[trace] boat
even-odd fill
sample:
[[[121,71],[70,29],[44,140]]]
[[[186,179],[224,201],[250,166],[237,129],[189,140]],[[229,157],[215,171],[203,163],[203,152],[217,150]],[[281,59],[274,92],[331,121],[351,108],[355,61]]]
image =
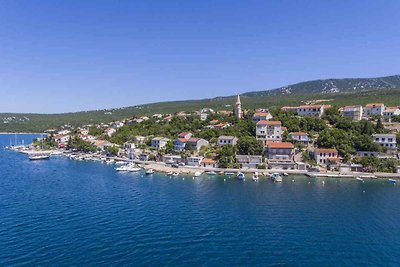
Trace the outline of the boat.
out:
[[[216,175],[217,173],[213,171],[209,171],[208,173],[207,171],[207,175]]]
[[[356,180],[363,182],[365,180],[363,178],[359,177],[357,177]]]
[[[391,183],[397,183],[397,180],[395,179],[389,179],[388,181]]]
[[[168,176],[172,176],[173,174],[173,172],[171,171],[167,173]]]
[[[115,164],[118,165],[123,165],[126,163],[123,161],[116,161]]]
[[[128,164],[127,171],[132,172],[137,172],[141,170],[141,168],[140,167],[132,166],[134,165],[130,166]]]
[[[282,176],[278,173],[273,173],[271,176],[272,181],[277,182],[282,182]]]
[[[232,176],[236,173],[232,172],[225,172],[224,174],[227,176]]]
[[[106,164],[113,164],[115,161],[112,159],[108,160],[106,160]]]
[[[154,174],[154,170],[153,169],[149,169],[146,171],[146,175],[149,175]]]
[[[283,174],[284,176],[288,176],[289,174],[285,172]]]
[[[202,175],[202,172],[198,171],[196,171],[194,175],[196,177],[198,177]]]
[[[176,176],[175,177],[180,175],[180,173],[179,172],[176,172],[172,173],[172,176]]]
[[[257,173],[256,171],[252,177],[253,182],[254,181],[258,181],[259,179],[258,171]]]
[[[114,168],[116,169],[115,170],[120,172],[125,171],[123,172],[128,171],[128,166],[127,165],[123,165],[119,167]]]
[[[245,179],[245,174],[241,172],[238,172],[237,177],[237,179],[241,180]]]
[[[45,160],[50,159],[50,154],[33,154],[29,155],[29,160]]]

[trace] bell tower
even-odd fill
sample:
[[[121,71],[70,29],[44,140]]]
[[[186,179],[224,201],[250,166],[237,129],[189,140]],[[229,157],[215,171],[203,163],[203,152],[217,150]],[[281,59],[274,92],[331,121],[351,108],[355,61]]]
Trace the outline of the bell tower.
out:
[[[240,97],[238,94],[237,98],[235,110],[235,116],[239,119],[241,119],[243,114],[242,113],[241,102]]]

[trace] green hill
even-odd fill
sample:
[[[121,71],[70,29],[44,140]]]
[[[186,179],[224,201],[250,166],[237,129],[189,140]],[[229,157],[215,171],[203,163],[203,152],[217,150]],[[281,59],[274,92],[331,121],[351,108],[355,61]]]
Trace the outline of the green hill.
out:
[[[243,108],[247,109],[274,107],[272,106],[297,105],[317,100],[326,100],[326,103],[334,104],[339,106],[353,104],[365,104],[371,102],[383,102],[388,105],[400,105],[400,76],[391,76],[387,77],[366,79],[334,79],[305,82],[268,91],[252,92],[241,94]],[[235,96],[229,96],[209,99],[165,102],[155,103],[122,108],[58,114],[26,114],[4,113],[0,113],[0,132],[39,132],[51,128],[56,128],[68,124],[74,126],[78,126],[88,124],[94,124],[145,115],[151,115],[157,113],[172,113],[180,111],[190,111],[199,110],[206,107],[218,110],[228,110],[232,109],[235,102]]]

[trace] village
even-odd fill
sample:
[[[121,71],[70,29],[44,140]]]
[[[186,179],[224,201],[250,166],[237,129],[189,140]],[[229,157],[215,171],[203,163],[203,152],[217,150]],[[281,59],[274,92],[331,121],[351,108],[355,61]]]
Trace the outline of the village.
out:
[[[68,125],[60,129],[51,129],[47,131],[47,138],[35,143],[38,150],[44,144],[46,149],[58,149],[62,152],[93,154],[130,161],[152,163],[171,168],[197,168],[205,171],[224,170],[277,170],[298,173],[337,173],[343,175],[354,173],[400,173],[400,164],[398,150],[400,107],[388,107],[383,103],[372,103],[364,105],[337,107],[320,103],[315,103],[293,107],[284,107],[273,109],[243,110],[240,95],[231,110],[216,110],[204,108],[197,112],[178,112],[174,114],[154,114],[150,117],[145,116],[95,125],[88,125],[74,129]]]

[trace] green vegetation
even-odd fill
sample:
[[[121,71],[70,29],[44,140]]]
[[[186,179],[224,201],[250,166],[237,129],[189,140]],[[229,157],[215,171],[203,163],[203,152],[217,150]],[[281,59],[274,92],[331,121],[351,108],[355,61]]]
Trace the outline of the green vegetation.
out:
[[[89,135],[95,136],[99,136],[103,134],[104,132],[104,130],[100,128],[96,127],[90,127],[89,130]]]
[[[74,136],[68,141],[67,145],[67,149],[70,149],[85,152],[96,152],[97,150],[96,146],[89,142],[87,142],[76,136]]]
[[[52,137],[53,136],[48,136],[42,139],[39,138],[34,140],[33,143],[36,147],[40,147],[46,150],[48,149],[52,149],[57,147],[57,144]]]
[[[262,154],[264,149],[262,141],[256,140],[256,138],[252,136],[244,136],[246,137],[242,137],[239,139],[237,144],[238,154],[243,155],[260,155]]]
[[[366,171],[371,172],[382,172],[395,173],[397,169],[395,168],[400,165],[400,161],[399,160],[391,159],[382,159],[375,157],[369,156],[367,157],[356,158],[355,162],[358,163],[362,164]]]

